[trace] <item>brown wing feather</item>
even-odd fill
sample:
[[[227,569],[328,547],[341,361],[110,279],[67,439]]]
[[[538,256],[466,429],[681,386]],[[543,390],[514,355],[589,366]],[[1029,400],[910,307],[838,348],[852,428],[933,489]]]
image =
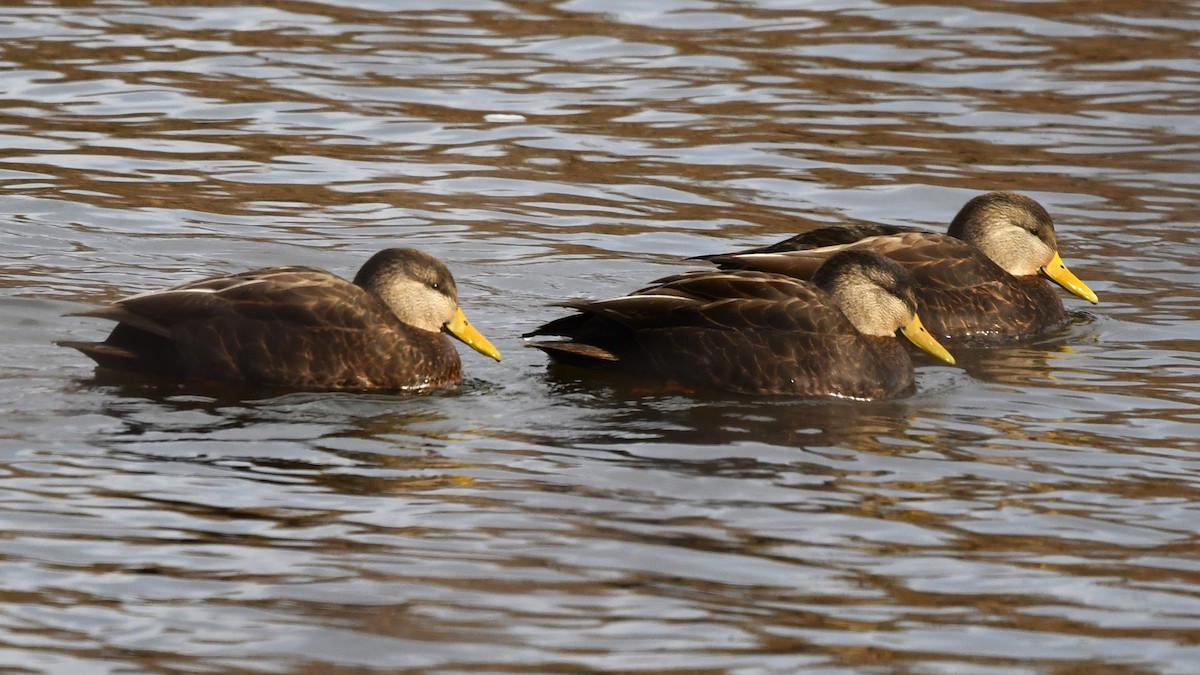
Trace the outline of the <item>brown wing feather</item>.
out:
[[[128,312],[169,325],[177,322],[195,320],[203,316],[235,315],[248,320],[277,321],[317,325],[338,325],[350,328],[364,328],[393,317],[383,304],[360,287],[325,271],[308,268],[280,267],[211,278],[156,292],[133,296],[117,302],[116,307]]]
[[[1003,283],[1012,277],[973,246],[948,235],[925,233],[872,238],[857,242],[847,247],[876,251],[902,264],[915,280],[928,286],[943,288],[968,288],[979,285]]]
[[[660,279],[658,285],[639,290],[630,296],[587,303],[586,311],[602,314],[635,330],[665,326],[739,330],[760,329],[825,333],[855,332],[849,323],[824,292],[812,285],[788,277],[754,271],[709,272],[701,270]]]

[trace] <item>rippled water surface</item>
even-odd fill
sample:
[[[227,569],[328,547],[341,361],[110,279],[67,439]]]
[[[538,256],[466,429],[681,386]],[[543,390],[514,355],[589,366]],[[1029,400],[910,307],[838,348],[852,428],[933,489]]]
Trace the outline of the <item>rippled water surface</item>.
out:
[[[257,6],[134,1],[10,4],[0,10],[0,464],[0,670],[19,672],[474,670],[536,672],[686,669],[714,672],[1194,672],[1200,662],[1200,302],[1200,5],[1183,2],[738,2],[717,0],[510,2],[281,2]],[[561,312],[547,304],[567,297],[615,295],[689,266],[682,257],[771,242],[814,224],[873,221],[941,228],[968,197],[992,189],[1015,189],[1041,200],[1055,217],[1065,260],[1101,297],[1098,306],[1067,298],[1072,324],[1032,344],[959,353],[960,367],[921,364],[914,396],[882,403],[818,402],[676,395],[615,380],[551,372],[518,335]],[[416,245],[444,259],[456,274],[465,310],[507,357],[499,364],[465,351],[466,382],[455,391],[424,397],[202,389],[95,376],[86,358],[52,341],[101,339],[107,325],[68,314],[118,297],[212,274],[283,263],[317,265],[350,276],[371,252],[390,245]]]

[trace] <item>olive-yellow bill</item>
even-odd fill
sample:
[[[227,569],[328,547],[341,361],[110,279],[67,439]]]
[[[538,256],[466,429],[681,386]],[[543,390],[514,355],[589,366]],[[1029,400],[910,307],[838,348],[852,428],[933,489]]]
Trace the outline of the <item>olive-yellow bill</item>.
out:
[[[1070,271],[1063,262],[1057,251],[1050,262],[1045,266],[1041,270],[1047,277],[1073,294],[1094,304],[1098,302],[1096,294]]]
[[[956,363],[954,358],[928,331],[923,325],[919,317],[914,314],[912,320],[905,326],[900,329],[901,333],[915,345],[943,362],[952,365]]]
[[[456,312],[454,318],[444,327],[446,331],[475,350],[498,361],[502,360],[498,350],[476,329],[469,323],[460,307]]]

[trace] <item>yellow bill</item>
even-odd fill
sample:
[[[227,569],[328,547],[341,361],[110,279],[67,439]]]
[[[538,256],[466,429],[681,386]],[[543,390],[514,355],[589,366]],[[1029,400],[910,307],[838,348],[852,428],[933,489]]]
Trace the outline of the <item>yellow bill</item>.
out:
[[[918,316],[914,314],[912,320],[905,326],[900,329],[901,333],[915,345],[945,363],[952,365],[956,363],[954,358],[927,330],[923,325]]]
[[[1098,302],[1097,296],[1065,266],[1057,251],[1051,261],[1040,270],[1049,278],[1073,294],[1094,304]]]
[[[471,325],[460,308],[456,312],[454,318],[445,325],[445,330],[475,350],[498,361],[502,360],[498,350],[476,329]]]

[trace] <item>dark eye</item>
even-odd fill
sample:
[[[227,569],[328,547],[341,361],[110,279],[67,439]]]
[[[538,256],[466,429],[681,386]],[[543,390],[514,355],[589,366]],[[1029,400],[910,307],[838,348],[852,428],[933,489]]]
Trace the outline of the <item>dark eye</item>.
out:
[[[1032,227],[1028,230],[1031,235],[1037,236],[1038,234],[1038,229],[1034,227]]]
[[[436,290],[440,290],[442,285],[438,282],[431,282],[429,285],[431,289]]]

